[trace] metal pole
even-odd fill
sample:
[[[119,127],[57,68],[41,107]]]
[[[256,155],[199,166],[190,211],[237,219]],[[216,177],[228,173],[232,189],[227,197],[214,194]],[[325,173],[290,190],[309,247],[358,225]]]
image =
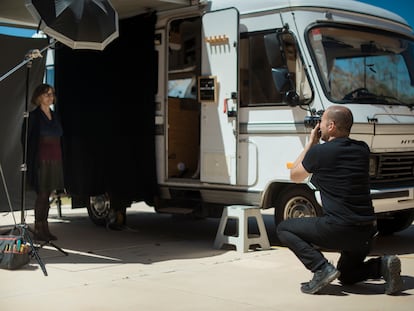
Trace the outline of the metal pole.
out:
[[[27,149],[28,127],[28,120],[29,112],[28,114],[29,100],[29,90],[30,74],[30,70],[32,66],[32,62],[33,58],[30,58],[27,64],[26,75],[26,79],[25,92],[26,90],[25,99],[25,108],[23,117],[25,126],[24,129],[23,155],[21,170],[22,175],[21,182],[21,224],[25,223],[25,215],[26,197],[25,192],[26,194],[26,186],[27,156]]]

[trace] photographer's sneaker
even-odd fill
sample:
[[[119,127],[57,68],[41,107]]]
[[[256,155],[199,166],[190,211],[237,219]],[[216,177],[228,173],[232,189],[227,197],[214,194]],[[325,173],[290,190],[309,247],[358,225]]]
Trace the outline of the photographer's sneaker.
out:
[[[300,290],[304,293],[311,294],[315,294],[334,280],[340,276],[340,272],[331,264],[327,262],[321,269],[316,271],[311,281],[302,285]]]
[[[381,259],[381,273],[383,277],[386,282],[385,287],[385,294],[392,295],[401,292],[403,286],[403,282],[400,275],[401,271],[401,261],[397,256],[393,255],[383,256]]]

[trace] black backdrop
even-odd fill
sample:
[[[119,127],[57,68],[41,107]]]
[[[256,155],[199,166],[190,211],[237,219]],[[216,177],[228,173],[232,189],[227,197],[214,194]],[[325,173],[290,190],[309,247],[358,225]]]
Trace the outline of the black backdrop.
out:
[[[3,170],[5,182],[7,189],[6,193],[4,182],[1,178],[0,183],[0,211],[9,211],[10,209],[7,197],[8,193],[13,210],[17,211],[21,209],[21,178],[22,174],[20,168],[23,161],[21,141],[21,132],[26,100],[26,90],[27,64],[24,65],[0,82],[0,163]],[[26,54],[33,49],[37,49],[41,50],[48,45],[48,40],[44,39],[24,38],[4,35],[0,35],[0,76],[3,76],[22,63],[25,59]],[[34,88],[42,82],[45,66],[46,57],[34,59],[29,74],[29,99]],[[33,209],[34,192],[30,191],[26,191],[26,209]]]
[[[55,84],[57,96],[57,110],[61,116],[64,133],[64,165],[66,190],[72,195],[86,196],[107,193],[111,196],[111,204],[129,206],[132,201],[151,201],[156,191],[155,153],[154,130],[155,107],[154,103],[156,74],[156,62],[154,46],[155,14],[147,14],[120,21],[119,30],[120,36],[103,51],[75,50],[62,46],[56,48],[55,69]]]

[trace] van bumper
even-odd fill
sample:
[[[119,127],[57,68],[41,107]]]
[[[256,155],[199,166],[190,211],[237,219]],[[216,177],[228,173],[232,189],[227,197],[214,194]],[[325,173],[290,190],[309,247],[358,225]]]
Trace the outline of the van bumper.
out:
[[[405,188],[379,189],[371,189],[371,195],[374,208],[376,213],[395,211],[407,209],[414,208],[414,188],[410,187]]]
[[[396,211],[414,208],[414,187],[404,187],[402,188],[380,189],[371,189],[371,196],[375,212],[376,213],[380,213]],[[321,198],[319,191],[315,191],[315,197],[318,203],[322,206]]]

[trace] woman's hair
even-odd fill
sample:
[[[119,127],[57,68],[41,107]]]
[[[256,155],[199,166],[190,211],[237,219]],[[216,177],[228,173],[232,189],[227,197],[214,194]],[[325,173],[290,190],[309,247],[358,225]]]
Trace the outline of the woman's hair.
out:
[[[39,100],[40,96],[41,96],[46,93],[51,89],[53,90],[53,88],[51,85],[47,84],[40,84],[40,85],[36,87],[36,88],[33,92],[31,100],[31,103],[36,106],[39,106],[40,104]]]

